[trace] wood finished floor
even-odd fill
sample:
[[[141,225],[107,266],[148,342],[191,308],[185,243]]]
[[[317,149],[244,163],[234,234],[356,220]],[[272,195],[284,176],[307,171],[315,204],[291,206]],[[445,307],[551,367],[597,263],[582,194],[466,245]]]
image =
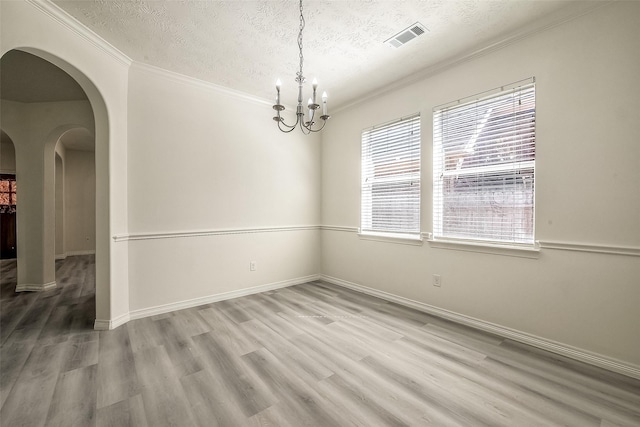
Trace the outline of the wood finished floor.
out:
[[[0,300],[1,316],[1,426],[268,426],[289,427],[312,426],[574,426],[640,426],[640,381],[616,374],[442,320],[417,311],[325,283],[316,282],[133,321],[112,331],[96,332],[91,329],[95,317],[93,256],[71,257],[56,263],[58,289],[39,293],[15,293],[15,262],[1,262]]]

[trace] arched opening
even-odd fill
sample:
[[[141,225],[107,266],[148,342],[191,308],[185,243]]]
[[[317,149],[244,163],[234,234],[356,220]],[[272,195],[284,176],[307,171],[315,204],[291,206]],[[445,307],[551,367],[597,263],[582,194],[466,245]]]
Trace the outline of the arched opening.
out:
[[[95,178],[95,148],[94,137],[90,130],[83,127],[76,127],[62,132],[55,145],[56,175],[55,186],[56,199],[55,204],[56,220],[55,224],[56,236],[56,259],[63,259],[68,256],[87,255],[95,255],[96,215]]]
[[[65,147],[56,145],[55,160],[55,254],[56,260],[63,259],[66,257],[65,242],[65,203],[64,198],[65,194],[64,169],[64,164],[62,158],[65,154],[60,153],[58,150],[64,150]]]
[[[15,150],[13,142],[9,136],[4,131],[0,131],[0,260],[15,260],[16,256],[17,238],[16,221],[17,189],[15,175],[16,171],[15,164]]]
[[[18,209],[17,282],[16,291],[29,290],[46,290],[56,287],[56,257],[65,257],[70,254],[95,254],[95,319],[110,319],[110,313],[108,191],[108,118],[104,100],[93,83],[76,68],[57,57],[42,51],[27,48],[5,52],[0,61],[2,84],[2,123],[12,129],[11,135],[15,134],[17,187],[24,187],[25,199]],[[73,228],[68,217],[70,211],[76,214]],[[75,165],[73,177],[69,177],[69,162]],[[69,194],[76,194],[75,205],[70,205]]]

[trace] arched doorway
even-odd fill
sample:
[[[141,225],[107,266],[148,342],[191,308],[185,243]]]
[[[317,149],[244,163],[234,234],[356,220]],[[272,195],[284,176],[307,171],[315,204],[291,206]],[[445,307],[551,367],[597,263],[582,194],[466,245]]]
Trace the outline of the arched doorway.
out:
[[[55,228],[56,232],[55,245],[56,259],[79,255],[95,255],[96,204],[95,191],[95,138],[89,129],[82,127],[75,127],[68,130],[61,129],[62,133],[56,142],[54,151],[55,163]]]
[[[15,259],[17,255],[16,213],[17,191],[15,175],[15,150],[13,142],[9,136],[4,131],[0,131],[0,259],[5,260]]]
[[[91,241],[95,249],[96,257],[96,319],[110,319],[110,299],[109,267],[110,263],[108,209],[109,204],[108,165],[108,120],[105,102],[97,89],[89,79],[72,65],[46,52],[28,48],[8,51],[1,57],[2,73],[3,124],[16,130],[16,169],[19,187],[22,180],[31,191],[25,197],[24,209],[18,209],[18,286],[17,290],[44,290],[55,287],[56,227],[56,205],[55,190],[56,160],[55,147],[60,138],[72,129],[83,129],[92,136],[95,146],[100,148],[92,152],[95,175],[93,217],[94,230],[90,233],[84,233],[83,238]],[[31,127],[25,125],[19,118],[28,115],[31,120]],[[38,162],[42,167],[34,167]]]
[[[64,162],[62,158],[67,153],[62,153],[57,150],[62,150],[65,148],[56,146],[55,159],[55,254],[56,260],[63,259],[66,257],[65,241],[65,199]]]

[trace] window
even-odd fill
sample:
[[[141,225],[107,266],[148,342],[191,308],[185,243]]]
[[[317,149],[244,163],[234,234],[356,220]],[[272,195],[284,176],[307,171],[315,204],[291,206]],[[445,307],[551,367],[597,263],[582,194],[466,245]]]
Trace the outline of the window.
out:
[[[412,116],[366,130],[362,134],[361,221],[361,233],[366,234],[385,233],[414,238],[420,235],[420,114]]]
[[[457,102],[434,110],[434,139],[433,143],[434,183],[433,217],[434,221],[434,238],[475,240],[496,243],[523,244],[533,245],[534,239],[535,126],[535,88],[534,79],[516,84],[507,89],[502,88],[487,96]]]
[[[17,200],[16,199],[16,181],[14,175],[8,175],[4,174],[0,176],[0,213],[15,213]]]

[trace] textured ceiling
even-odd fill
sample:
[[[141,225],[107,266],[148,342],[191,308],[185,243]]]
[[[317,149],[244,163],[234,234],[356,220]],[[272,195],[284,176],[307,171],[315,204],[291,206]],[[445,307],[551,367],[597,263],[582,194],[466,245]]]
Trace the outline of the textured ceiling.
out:
[[[343,105],[420,71],[497,42],[525,30],[531,30],[572,14],[595,2],[560,1],[506,0],[493,1],[479,0],[384,1],[378,0],[344,1],[308,0],[304,4],[306,26],[304,34],[305,75],[309,80],[318,77],[321,90],[328,91],[331,105]],[[53,0],[56,4],[134,60],[234,89],[266,99],[273,99],[275,94],[274,83],[279,76],[283,82],[283,102],[295,103],[295,73],[298,67],[297,35],[299,22],[298,2],[290,0],[246,1],[214,1],[108,0],[63,1]],[[399,49],[390,49],[382,42],[417,21],[425,25],[430,31]]]

